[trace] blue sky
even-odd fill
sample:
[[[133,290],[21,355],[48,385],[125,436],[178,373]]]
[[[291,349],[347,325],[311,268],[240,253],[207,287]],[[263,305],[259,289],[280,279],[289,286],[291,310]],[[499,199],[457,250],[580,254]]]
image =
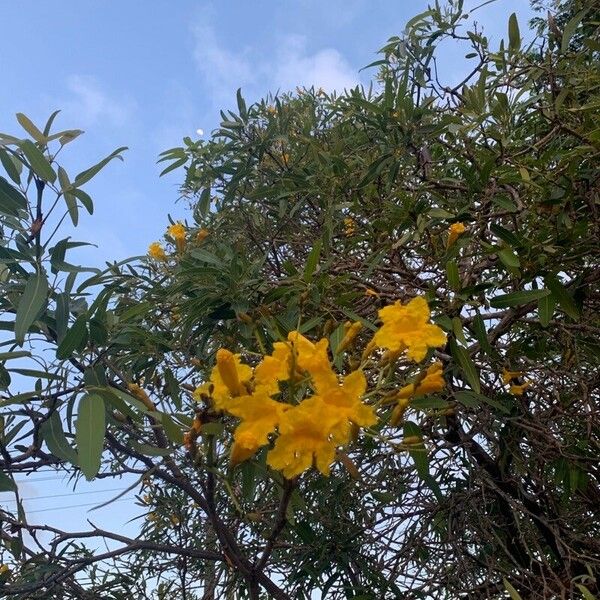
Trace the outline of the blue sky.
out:
[[[270,91],[293,89],[297,85],[316,85],[332,91],[367,81],[370,74],[358,70],[378,57],[374,54],[390,36],[400,34],[407,20],[427,8],[427,0],[280,0],[200,2],[189,0],[127,0],[104,2],[85,0],[0,0],[0,75],[0,131],[15,134],[20,130],[13,115],[22,111],[42,126],[52,110],[63,109],[56,123],[61,129],[82,128],[87,133],[65,149],[63,159],[69,172],[75,174],[119,146],[130,146],[124,163],[114,161],[85,189],[93,196],[97,212],[91,217],[83,214],[78,231],[64,233],[99,246],[79,252],[78,261],[98,265],[109,259],[119,259],[145,252],[148,244],[163,235],[169,213],[180,218],[186,216],[185,204],[176,202],[181,173],[177,171],[159,180],[156,158],[162,150],[179,145],[184,134],[194,137],[199,127],[208,133],[219,124],[218,109],[234,105],[235,91],[239,86],[248,100],[256,100]],[[116,526],[140,511],[125,501],[87,516],[85,508],[64,510],[59,507],[103,500],[111,496],[98,490],[126,487],[112,481],[82,486],[78,491],[96,490],[96,494],[40,500],[26,503],[32,510],[58,507],[55,511],[32,514],[32,521],[53,523],[73,529],[85,528],[88,516],[101,526]],[[527,0],[498,0],[472,14],[496,44],[506,34],[508,14],[517,11],[523,32],[529,13]],[[68,492],[69,488],[54,479],[27,484],[23,497],[46,496]],[[463,50],[448,46],[444,58],[444,68],[455,73],[463,72]],[[464,1],[469,9],[485,1]]]

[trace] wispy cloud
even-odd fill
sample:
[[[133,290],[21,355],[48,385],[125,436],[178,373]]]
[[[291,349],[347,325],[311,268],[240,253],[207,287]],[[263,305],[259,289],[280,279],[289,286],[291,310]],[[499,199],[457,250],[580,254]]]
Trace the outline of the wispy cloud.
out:
[[[346,88],[355,86],[360,81],[357,73],[339,51],[334,48],[323,48],[313,53],[309,52],[306,36],[293,34],[275,37],[270,47],[263,45],[260,50],[248,47],[236,52],[225,47],[218,38],[213,28],[204,24],[195,26],[192,30],[195,38],[194,59],[211,98],[213,106],[221,106],[225,103],[230,103],[236,89],[241,86],[248,98],[257,99],[270,92],[284,92],[293,90],[299,85],[321,87],[328,91],[340,91]]]
[[[135,111],[136,103],[129,95],[115,96],[107,91],[95,77],[84,75],[73,75],[68,78],[67,89],[69,96],[63,103],[65,113],[75,118],[80,125],[87,127],[103,124],[120,127],[127,123]]]

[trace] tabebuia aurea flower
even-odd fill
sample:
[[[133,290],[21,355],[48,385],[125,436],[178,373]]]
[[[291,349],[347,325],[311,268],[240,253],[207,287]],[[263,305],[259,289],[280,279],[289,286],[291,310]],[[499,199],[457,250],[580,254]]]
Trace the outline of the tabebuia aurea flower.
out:
[[[148,255],[152,258],[159,261],[163,261],[167,259],[167,256],[163,247],[159,242],[154,242],[149,245],[148,251]]]
[[[449,228],[449,232],[447,242],[447,248],[451,247],[456,241],[460,235],[462,235],[466,230],[466,226],[462,223],[459,222],[451,224]]]
[[[274,342],[272,354],[265,354],[254,368],[243,362],[241,356],[223,348],[217,351],[216,362],[208,381],[197,388],[193,397],[208,402],[212,410],[229,414],[240,420],[233,433],[230,461],[234,465],[250,458],[262,447],[269,446],[266,463],[272,468],[278,470],[288,479],[294,478],[313,466],[327,476],[339,449],[353,441],[359,428],[371,428],[378,420],[374,405],[365,401],[368,384],[362,365],[343,374],[337,372],[332,361],[327,337],[313,343],[298,331],[291,331],[285,341]],[[384,308],[378,313],[383,323],[368,345],[373,351],[377,346],[399,354],[406,352],[406,358],[418,362],[424,359],[428,349],[445,344],[445,335],[439,327],[429,322],[429,308],[424,298],[415,298],[405,305],[398,303]],[[414,382],[401,389],[395,398],[399,403],[412,397],[441,390],[444,386],[441,363],[436,362],[420,374]],[[338,353],[353,346],[362,327],[361,323],[347,323],[345,335],[338,348]]]
[[[176,248],[180,252],[184,251],[186,240],[186,230],[183,224],[179,221],[167,227],[167,234],[174,240]]]

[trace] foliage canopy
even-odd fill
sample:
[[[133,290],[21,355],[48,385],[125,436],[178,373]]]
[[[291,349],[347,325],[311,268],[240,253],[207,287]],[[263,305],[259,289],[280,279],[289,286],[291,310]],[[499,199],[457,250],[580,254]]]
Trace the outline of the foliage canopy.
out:
[[[19,495],[13,476],[50,468],[74,477],[127,478],[147,518],[136,540],[109,531],[67,532],[30,524],[19,500],[15,512],[2,509],[2,591],[15,598],[310,598],[313,592],[328,598],[588,598],[598,593],[600,572],[599,253],[600,73],[598,69],[600,5],[568,0],[534,23],[538,36],[528,43],[514,15],[509,18],[507,41],[492,49],[484,33],[468,25],[461,1],[433,7],[410,21],[404,34],[383,46],[373,85],[332,95],[309,88],[247,105],[238,91],[238,112],[223,113],[221,126],[207,142],[189,140],[161,155],[167,170],[186,168],[182,192],[194,209],[187,224],[171,223],[163,245],[153,244],[147,258],[92,271],[67,263],[67,253],[80,243],[57,238],[64,216],[52,217],[62,208],[76,226],[80,209],[94,210],[82,187],[124,148],[70,180],[57,154],[80,133],[76,129],[52,134],[54,114],[42,131],[23,115],[17,116],[28,138],[0,134],[0,194],[2,315],[0,489]],[[360,400],[377,419],[346,418],[340,438],[327,434],[332,450],[325,468],[286,472],[268,455],[286,432],[279,420],[251,453],[240,453],[238,420],[253,422],[234,399],[253,395],[225,374],[228,350],[255,366],[295,332],[330,346],[316,367],[299,352],[290,354],[321,394],[317,378],[330,368],[348,381],[356,372],[366,379]],[[445,342],[430,343],[424,364],[412,356],[365,347],[382,329],[383,307],[425,298]],[[471,64],[463,81],[446,82],[436,62],[447,43],[468,45]],[[302,381],[292,368],[282,380],[282,398],[291,405]],[[107,540],[107,552],[91,552],[82,545],[86,538]],[[30,391],[14,393],[14,376],[31,378]],[[324,403],[309,418],[322,427],[329,417]],[[443,372],[444,384],[427,387],[425,378]],[[225,382],[221,401],[216,394],[218,376]]]

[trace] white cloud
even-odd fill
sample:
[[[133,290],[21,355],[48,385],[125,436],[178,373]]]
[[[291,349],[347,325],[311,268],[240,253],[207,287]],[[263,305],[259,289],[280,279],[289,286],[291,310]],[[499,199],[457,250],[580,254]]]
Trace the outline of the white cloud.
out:
[[[283,39],[280,45],[280,53],[275,64],[273,84],[285,91],[293,89],[298,85],[308,87],[313,86],[317,88],[321,87],[329,91],[341,91],[345,88],[354,87],[359,81],[356,71],[350,66],[340,52],[332,48],[325,48],[311,55],[306,50],[306,37],[297,35],[290,35]]]
[[[238,87],[242,88],[246,97],[253,101],[271,92],[283,92],[295,90],[296,86],[321,87],[328,91],[341,91],[346,88],[355,86],[360,81],[356,70],[352,68],[341,53],[333,48],[324,48],[312,53],[308,52],[306,36],[289,34],[275,39],[273,48],[262,47],[260,52],[253,48],[245,48],[238,52],[227,49],[221,44],[212,28],[206,24],[192,28],[195,40],[194,57],[198,69],[206,85],[214,106],[220,107],[225,103],[230,103]]]
[[[100,124],[107,124],[120,127],[126,124],[135,110],[135,102],[128,96],[118,98],[110,95],[94,77],[81,75],[71,75],[67,82],[67,88],[70,93],[70,98],[63,103],[65,112],[76,119],[79,124],[87,127]]]

